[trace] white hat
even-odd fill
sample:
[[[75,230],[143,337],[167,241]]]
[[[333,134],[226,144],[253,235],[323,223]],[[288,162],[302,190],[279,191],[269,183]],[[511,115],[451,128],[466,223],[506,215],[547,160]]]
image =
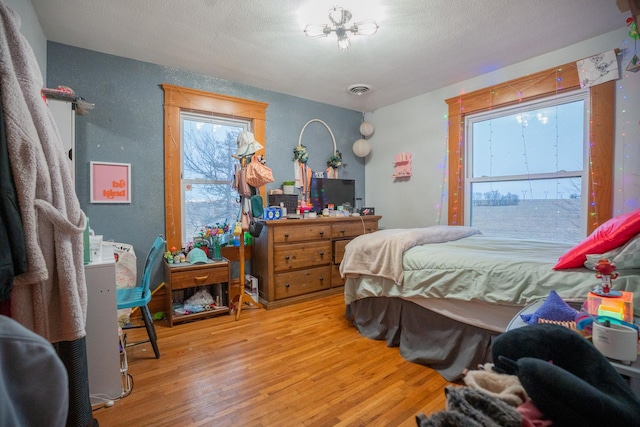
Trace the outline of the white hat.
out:
[[[253,154],[259,150],[263,148],[263,146],[255,140],[253,132],[243,131],[238,136],[237,140],[238,146],[236,156],[244,156]]]

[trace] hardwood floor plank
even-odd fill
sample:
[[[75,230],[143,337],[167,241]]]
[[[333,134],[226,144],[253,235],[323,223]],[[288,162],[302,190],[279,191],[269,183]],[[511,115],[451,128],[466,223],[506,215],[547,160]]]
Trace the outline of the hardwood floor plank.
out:
[[[149,344],[127,348],[129,370],[135,384],[130,395],[117,401],[113,407],[95,409],[94,416],[103,427],[124,426],[415,426],[415,416],[419,411],[429,414],[445,408],[444,386],[450,384],[432,369],[403,360],[397,348],[388,348],[384,342],[371,340],[360,335],[344,316],[344,300],[341,294],[266,311],[262,309],[244,309],[238,322],[233,314],[168,327],[165,321],[155,322],[162,357],[156,360]],[[129,332],[129,342],[144,337],[144,329]]]

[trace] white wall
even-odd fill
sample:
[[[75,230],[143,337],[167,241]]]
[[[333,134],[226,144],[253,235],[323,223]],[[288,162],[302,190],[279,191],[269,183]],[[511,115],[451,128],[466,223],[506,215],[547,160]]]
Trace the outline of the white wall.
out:
[[[21,32],[25,37],[31,46],[36,58],[43,77],[43,82],[46,82],[46,60],[47,40],[43,32],[37,16],[30,0],[1,0],[18,14],[21,20]]]
[[[483,75],[400,102],[365,115],[365,119],[375,124],[375,132],[370,141],[372,150],[366,160],[365,178],[366,182],[365,205],[376,207],[376,213],[383,216],[380,225],[385,228],[412,228],[447,223],[447,185],[445,178],[448,126],[446,116],[449,108],[444,100],[462,93],[466,93],[552,67],[616,48],[624,49],[621,61],[621,78],[618,82],[616,93],[615,164],[614,191],[614,216],[640,207],[640,98],[640,73],[632,73],[624,70],[634,52],[634,45],[625,28]],[[393,158],[400,152],[412,152],[413,174],[408,181],[393,181]]]

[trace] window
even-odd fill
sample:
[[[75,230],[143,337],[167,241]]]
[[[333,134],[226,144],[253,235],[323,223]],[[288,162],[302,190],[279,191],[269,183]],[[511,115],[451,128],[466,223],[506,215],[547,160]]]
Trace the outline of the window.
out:
[[[200,226],[226,220],[234,221],[239,209],[236,202],[237,194],[231,187],[235,165],[231,156],[237,147],[236,137],[243,129],[251,130],[266,149],[265,124],[267,104],[259,102],[170,85],[163,84],[164,95],[165,205],[165,234],[168,248],[180,248],[193,238],[192,232]]]
[[[585,106],[589,104],[586,90],[466,116],[467,150],[466,154],[465,205],[465,223],[479,228],[485,233],[511,237],[576,242],[585,236],[587,205],[582,202],[588,198],[585,193],[587,188],[588,142],[588,132]]]
[[[559,96],[581,89],[575,63],[568,63],[555,68],[545,70],[517,79],[476,91],[460,95],[446,100],[449,108],[448,165],[448,223],[452,225],[470,224],[473,207],[466,195],[469,191],[483,193],[487,188],[481,179],[467,183],[467,155],[470,143],[466,119],[474,114],[494,111],[507,107],[522,106],[533,101]],[[588,149],[583,159],[586,176],[581,179],[576,176],[551,176],[547,178],[561,188],[577,189],[566,196],[579,194],[584,211],[580,226],[587,235],[612,216],[612,179],[614,123],[614,97],[615,83],[611,81],[585,89],[589,96],[584,100],[589,127],[585,129]],[[498,180],[517,181],[523,176],[517,174],[500,176]],[[523,189],[529,194],[547,191],[542,186],[534,189],[532,180],[532,187]],[[569,223],[563,222],[558,227],[569,227]],[[571,167],[574,172],[579,167]],[[543,174],[537,178],[545,178]],[[527,186],[529,181],[527,173]]]
[[[237,218],[240,207],[237,191],[232,187],[237,161],[232,157],[236,153],[238,135],[243,131],[249,129],[249,122],[245,120],[235,120],[223,117],[185,112],[181,112],[182,153],[181,158],[181,191],[182,243],[190,241],[204,225],[212,225],[218,223],[231,223]]]

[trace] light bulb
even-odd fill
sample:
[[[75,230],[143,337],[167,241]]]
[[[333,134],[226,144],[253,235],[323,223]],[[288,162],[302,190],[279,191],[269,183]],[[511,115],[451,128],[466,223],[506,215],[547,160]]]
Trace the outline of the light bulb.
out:
[[[338,39],[338,46],[340,50],[346,50],[348,49],[350,45],[350,41],[348,37],[344,36],[344,37]]]

